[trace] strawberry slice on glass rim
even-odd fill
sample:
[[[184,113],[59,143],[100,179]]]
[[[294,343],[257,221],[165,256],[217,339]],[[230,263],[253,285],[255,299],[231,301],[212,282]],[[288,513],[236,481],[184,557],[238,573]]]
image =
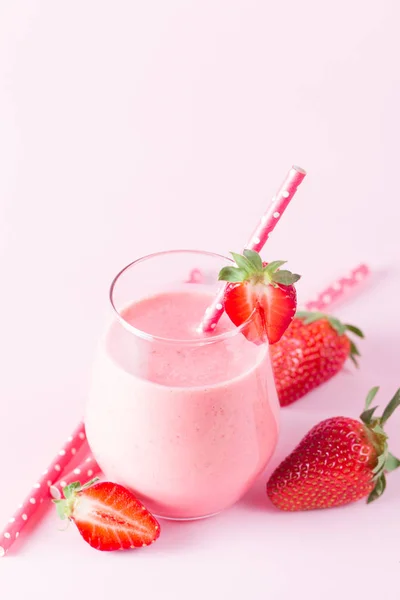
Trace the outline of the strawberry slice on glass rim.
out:
[[[300,279],[300,275],[294,274],[287,270],[283,270],[279,268],[287,262],[279,260],[264,264],[258,253],[247,248],[242,254],[231,253],[236,265],[222,268],[219,274],[219,280],[227,281],[224,297],[224,309],[231,320],[236,326],[240,326],[249,321],[245,326],[242,331],[246,338],[256,344],[268,343],[273,344],[279,341],[294,317],[297,305],[297,297],[295,288],[293,284]]]

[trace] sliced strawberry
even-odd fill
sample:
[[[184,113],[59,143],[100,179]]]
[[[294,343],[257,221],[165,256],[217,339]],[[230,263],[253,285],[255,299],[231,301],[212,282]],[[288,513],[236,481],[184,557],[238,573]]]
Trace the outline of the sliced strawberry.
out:
[[[155,541],[160,536],[160,526],[156,520],[133,494],[121,485],[109,482],[95,483],[91,482],[81,487],[79,481],[64,488],[64,500],[55,500],[59,516],[63,519],[73,520],[84,540],[94,548],[103,551],[110,551],[147,546]]]
[[[263,344],[267,339],[271,345],[278,342],[290,324],[296,312],[296,291],[293,284],[301,277],[288,271],[279,269],[285,261],[275,261],[264,265],[259,254],[250,250],[245,250],[243,255],[232,253],[238,267],[226,267],[222,269],[219,275],[220,280],[228,281],[225,291],[224,304],[225,311],[236,326],[240,326],[249,320],[243,330],[243,334],[251,341],[257,344]]]

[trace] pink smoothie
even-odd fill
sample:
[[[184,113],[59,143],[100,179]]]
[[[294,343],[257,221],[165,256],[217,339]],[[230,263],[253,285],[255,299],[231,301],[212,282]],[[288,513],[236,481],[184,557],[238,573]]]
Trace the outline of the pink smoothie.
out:
[[[150,297],[128,307],[122,315],[127,323],[147,334],[176,342],[144,339],[115,319],[102,340],[94,370],[92,387],[86,417],[87,436],[93,452],[107,478],[130,487],[155,514],[171,518],[196,518],[215,513],[235,503],[249,488],[265,467],[276,445],[278,430],[278,404],[267,346],[255,346],[236,330],[225,315],[212,334],[200,334],[195,330],[211,299],[209,294],[192,291],[176,291]],[[218,337],[231,331],[231,335]]]

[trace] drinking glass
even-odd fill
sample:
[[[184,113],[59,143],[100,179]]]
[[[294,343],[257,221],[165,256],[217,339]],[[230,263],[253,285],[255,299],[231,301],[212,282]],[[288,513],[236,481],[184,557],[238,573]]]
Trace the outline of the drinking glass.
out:
[[[91,449],[107,479],[121,484],[132,490],[152,513],[160,517],[175,519],[194,519],[212,515],[232,505],[242,497],[265,468],[275,448],[277,440],[279,407],[267,343],[257,345],[247,340],[244,334],[254,315],[238,328],[224,315],[215,331],[203,335],[196,331],[206,308],[220,288],[218,273],[221,268],[232,263],[229,258],[208,252],[177,250],[145,256],[129,264],[115,277],[110,290],[112,317],[100,341],[93,370],[91,390],[86,412],[86,432]],[[139,327],[132,324],[132,315],[139,314],[147,304],[147,325]],[[180,313],[191,323],[180,324]],[[164,335],[163,330],[177,333]]]

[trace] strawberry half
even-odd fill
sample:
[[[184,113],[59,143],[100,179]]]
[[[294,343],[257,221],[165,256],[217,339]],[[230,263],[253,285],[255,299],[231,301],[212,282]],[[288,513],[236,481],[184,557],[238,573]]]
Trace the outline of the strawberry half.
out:
[[[98,480],[94,480],[83,486],[78,482],[72,483],[63,489],[65,499],[55,500],[57,511],[61,519],[69,519],[74,522],[84,540],[94,548],[101,551],[112,551],[147,546],[156,541],[160,534],[160,526],[156,520],[133,494],[121,485],[109,482],[94,483]]]
[[[334,376],[343,368],[345,362],[349,357],[357,366],[357,358],[360,354],[356,345],[348,335],[353,334],[362,338],[365,337],[360,329],[352,325],[342,323],[335,317],[318,312],[308,312],[298,311],[290,326],[277,344],[271,348],[271,356],[278,395],[281,406],[289,405]]]
[[[257,344],[261,344],[268,340],[271,345],[277,343],[290,324],[296,312],[296,291],[293,284],[300,279],[300,275],[294,274],[286,270],[279,270],[286,261],[275,261],[265,264],[257,252],[246,249],[242,255],[231,253],[237,266],[225,267],[219,272],[219,280],[227,281],[224,299],[224,308],[228,316],[236,326],[240,326],[249,320],[248,324],[243,329],[243,334],[251,341]]]
[[[381,496],[386,486],[386,474],[400,467],[400,461],[389,452],[384,425],[400,403],[400,388],[385,409],[381,417],[374,416],[377,407],[370,408],[379,387],[371,389],[367,397],[364,411],[358,420],[346,417],[334,417],[321,422],[308,433],[294,450],[276,469],[267,483],[267,494],[275,506],[284,511],[295,511],[334,507],[353,502],[365,497],[371,502]]]

